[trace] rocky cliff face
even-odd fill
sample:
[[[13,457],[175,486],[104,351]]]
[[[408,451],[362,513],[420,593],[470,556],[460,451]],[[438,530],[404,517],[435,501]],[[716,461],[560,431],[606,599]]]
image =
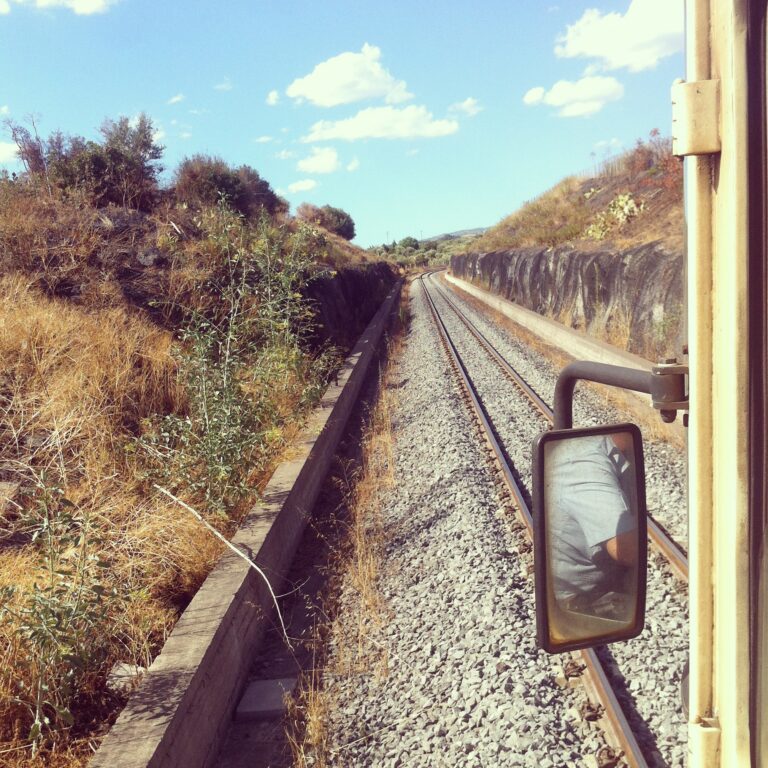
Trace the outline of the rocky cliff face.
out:
[[[530,309],[652,360],[680,352],[683,318],[683,259],[681,254],[667,252],[656,242],[620,251],[580,252],[567,245],[554,248],[539,247],[477,254],[465,254],[451,257],[451,273]]]

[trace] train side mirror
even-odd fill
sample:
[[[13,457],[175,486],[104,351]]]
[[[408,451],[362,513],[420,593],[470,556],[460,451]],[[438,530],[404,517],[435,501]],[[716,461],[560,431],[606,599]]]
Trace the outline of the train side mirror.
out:
[[[647,529],[642,438],[638,427],[631,423],[605,426],[551,431],[540,434],[534,442],[533,463],[535,586],[538,643],[548,653],[558,653],[627,639],[639,635],[644,625],[647,560]]]

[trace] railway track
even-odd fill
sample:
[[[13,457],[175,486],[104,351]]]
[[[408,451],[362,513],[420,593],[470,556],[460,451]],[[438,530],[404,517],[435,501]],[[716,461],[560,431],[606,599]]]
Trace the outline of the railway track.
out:
[[[554,413],[552,409],[498,351],[478,328],[456,304],[447,293],[435,284],[435,289],[477,341],[481,348],[496,365],[506,378],[514,383],[543,416],[549,426],[554,424]],[[688,557],[682,548],[649,513],[648,520],[649,540],[669,564],[673,572],[683,581],[688,582]]]
[[[473,412],[481,432],[488,446],[488,452],[497,468],[497,476],[510,496],[522,524],[532,539],[532,520],[526,493],[516,478],[516,473],[502,441],[441,316],[431,292],[435,291],[450,308],[480,347],[507,379],[513,382],[547,423],[551,424],[553,420],[552,409],[511,365],[448,295],[434,283],[430,273],[421,277],[424,293],[453,369],[460,380],[465,399]],[[574,655],[573,663],[566,665],[566,669],[584,669],[583,681],[592,701],[597,703],[597,712],[585,713],[588,718],[600,713],[601,724],[609,739],[620,752],[597,755],[598,764],[602,766],[614,766],[621,757],[631,766],[647,766],[648,762],[612,687],[611,677],[595,650],[588,649]],[[672,571],[679,580],[687,581],[688,566],[685,554],[660,525],[649,519],[649,533],[653,544],[669,564]]]

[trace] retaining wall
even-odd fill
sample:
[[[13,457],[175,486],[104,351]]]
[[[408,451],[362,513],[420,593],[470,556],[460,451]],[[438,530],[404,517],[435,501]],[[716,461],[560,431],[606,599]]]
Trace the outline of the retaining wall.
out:
[[[567,245],[555,248],[531,248],[453,256],[450,265],[451,273],[544,316],[551,318],[651,360],[679,352],[682,321],[684,275],[682,254],[668,252],[656,242],[620,251],[604,250],[583,253]]]

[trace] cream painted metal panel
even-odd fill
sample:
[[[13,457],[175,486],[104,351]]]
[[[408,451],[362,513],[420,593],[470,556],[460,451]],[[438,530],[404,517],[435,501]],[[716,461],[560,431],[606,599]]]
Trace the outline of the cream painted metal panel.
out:
[[[712,437],[714,476],[713,484],[715,573],[714,600],[716,620],[714,642],[716,711],[721,727],[721,765],[750,766],[749,711],[750,667],[749,641],[748,452],[749,379],[747,298],[748,202],[746,63],[747,39],[746,3],[741,0],[732,3],[712,2],[713,77],[721,79],[721,131],[723,146],[714,179],[713,220],[713,340]]]
[[[691,650],[692,654],[690,738],[691,766],[750,766],[749,713],[749,644],[747,431],[748,419],[747,230],[746,43],[746,3],[742,0],[695,0],[688,4],[688,80],[720,79],[720,157],[687,159],[687,174],[691,429],[689,449],[691,540]]]

